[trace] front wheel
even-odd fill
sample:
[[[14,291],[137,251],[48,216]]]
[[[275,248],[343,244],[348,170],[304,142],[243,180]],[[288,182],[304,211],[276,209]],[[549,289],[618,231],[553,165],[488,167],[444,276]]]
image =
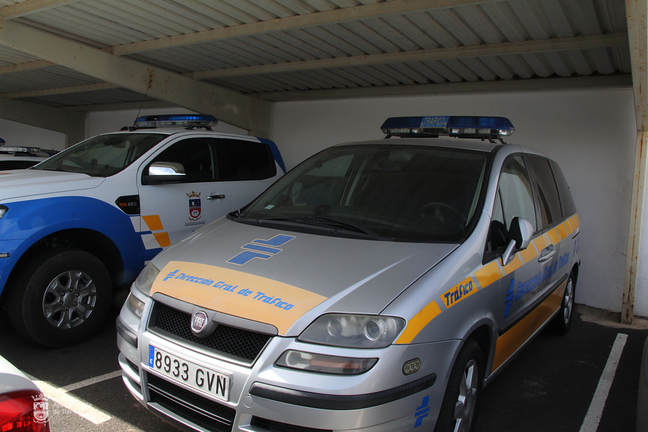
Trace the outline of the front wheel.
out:
[[[474,429],[477,407],[477,400],[480,393],[483,375],[483,359],[480,347],[474,340],[469,339],[461,349],[451,372],[434,432],[468,432]]]
[[[8,299],[9,319],[20,334],[42,345],[50,347],[61,347],[85,340],[98,330],[108,314],[112,301],[112,284],[109,272],[98,258],[87,252],[74,249],[53,249],[36,257],[21,271],[22,275],[13,286]]]

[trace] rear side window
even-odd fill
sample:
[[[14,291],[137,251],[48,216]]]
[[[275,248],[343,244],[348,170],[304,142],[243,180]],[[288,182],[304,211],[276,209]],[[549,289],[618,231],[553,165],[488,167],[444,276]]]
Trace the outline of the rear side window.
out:
[[[553,161],[550,161],[551,168],[553,172],[560,195],[563,213],[563,217],[568,217],[574,215],[577,211],[575,203],[572,196],[571,191],[569,187],[565,177],[561,169],[558,164]]]
[[[553,173],[548,160],[540,157],[530,156],[528,159],[534,175],[535,188],[537,193],[537,206],[541,223],[543,229],[555,224],[559,222],[562,218],[561,203]]]
[[[276,168],[271,149],[268,145],[258,142],[224,139],[216,139],[219,180],[259,180],[273,177],[276,173]]]

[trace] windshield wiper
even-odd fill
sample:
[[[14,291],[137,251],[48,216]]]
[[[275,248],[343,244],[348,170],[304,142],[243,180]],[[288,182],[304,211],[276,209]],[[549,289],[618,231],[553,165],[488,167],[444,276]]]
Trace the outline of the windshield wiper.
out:
[[[279,222],[287,222],[325,227],[327,228],[340,229],[351,232],[361,233],[371,238],[378,239],[382,239],[382,236],[367,228],[357,224],[326,217],[305,216],[307,217],[288,217],[266,218],[258,219],[257,222],[262,224],[264,221]]]

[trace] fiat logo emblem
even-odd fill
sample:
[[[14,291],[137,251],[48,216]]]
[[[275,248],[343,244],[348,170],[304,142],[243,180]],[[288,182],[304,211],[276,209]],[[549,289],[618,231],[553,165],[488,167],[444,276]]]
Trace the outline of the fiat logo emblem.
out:
[[[196,333],[199,333],[204,330],[207,326],[208,322],[208,318],[205,312],[201,311],[198,311],[193,314],[191,322],[191,330]]]

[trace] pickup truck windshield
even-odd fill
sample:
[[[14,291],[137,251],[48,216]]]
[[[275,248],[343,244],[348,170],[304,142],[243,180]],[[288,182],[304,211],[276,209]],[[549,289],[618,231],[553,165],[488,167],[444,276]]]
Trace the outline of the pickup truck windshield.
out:
[[[123,170],[166,137],[165,134],[122,133],[114,134],[99,135],[79,143],[55,155],[32,169],[72,172],[81,173],[98,177],[108,177],[116,174]]]
[[[465,238],[475,215],[480,213],[480,200],[487,170],[488,153],[458,149],[420,146],[388,145],[349,145],[330,148],[310,158],[290,172],[243,210],[236,221],[271,226],[282,225],[281,229],[295,228],[331,235],[347,235],[386,240],[437,242],[457,242]]]

